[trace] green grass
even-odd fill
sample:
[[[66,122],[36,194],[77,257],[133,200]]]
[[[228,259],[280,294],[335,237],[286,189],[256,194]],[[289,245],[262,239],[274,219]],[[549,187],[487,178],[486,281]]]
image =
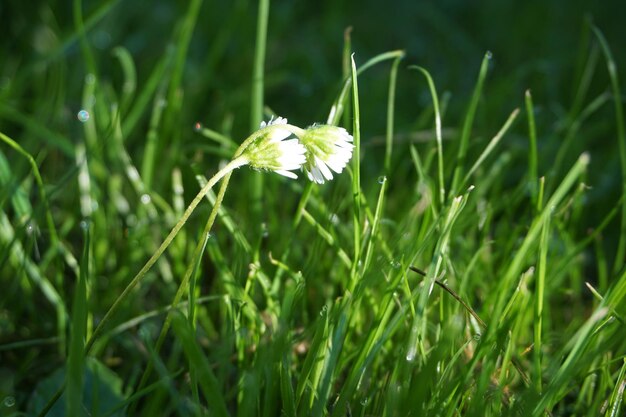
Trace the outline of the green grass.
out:
[[[206,4],[201,1],[128,5],[113,1],[84,4],[76,0],[70,10],[41,6],[32,26],[18,13],[8,28],[14,43],[1,40],[0,105],[0,415],[380,416],[623,415],[626,380],[626,267],[626,145],[622,91],[625,63],[613,21],[600,10],[593,24],[573,5],[563,22],[576,22],[576,36],[533,22],[522,27],[529,39],[540,38],[543,57],[520,58],[521,38],[500,36],[490,47],[477,51],[474,42],[494,35],[486,29],[474,38],[466,32],[498,9],[494,4],[470,14],[466,29],[454,23],[468,10],[399,3],[404,14],[396,19],[364,2],[358,14],[333,1],[319,18],[302,16],[317,11],[267,1]],[[227,163],[241,154],[240,143],[275,112],[302,128],[319,121],[346,127],[354,137],[354,156],[343,174],[322,186],[310,183],[302,172],[296,181],[243,166],[231,172]],[[418,9],[421,23],[441,28],[441,33],[415,35],[405,19]],[[405,42],[378,49],[382,37],[364,28],[377,20],[388,27],[390,39]],[[519,11],[520,22],[544,12],[538,4]],[[419,53],[423,39],[433,41],[427,56]],[[80,109],[90,112],[88,121],[76,120]],[[494,21],[492,32],[502,34],[502,22]],[[550,43],[572,47],[548,49]]]

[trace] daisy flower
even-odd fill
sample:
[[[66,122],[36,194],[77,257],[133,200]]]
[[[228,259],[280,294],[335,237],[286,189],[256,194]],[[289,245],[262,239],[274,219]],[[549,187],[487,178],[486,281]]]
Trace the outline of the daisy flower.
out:
[[[242,157],[246,159],[248,163],[252,168],[264,170],[270,170],[287,177],[295,179],[297,175],[290,171],[299,170],[306,161],[306,149],[296,138],[288,139],[292,135],[291,126],[287,124],[287,119],[279,117],[275,119],[272,118],[268,123],[262,122],[259,130],[254,133],[249,144],[243,152]]]
[[[300,141],[307,150],[306,158],[306,162],[302,167],[310,180],[319,184],[323,184],[327,180],[333,180],[333,175],[331,170],[338,174],[341,173],[351,158],[354,146],[352,137],[344,128],[328,125],[314,125],[305,130],[303,134],[299,136]]]

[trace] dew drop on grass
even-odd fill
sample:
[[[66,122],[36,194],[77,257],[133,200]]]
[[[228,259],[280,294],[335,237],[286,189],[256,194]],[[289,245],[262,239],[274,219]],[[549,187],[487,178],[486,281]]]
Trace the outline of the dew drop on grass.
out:
[[[11,396],[6,396],[3,401],[3,405],[8,408],[13,407],[15,404],[15,397]]]
[[[401,263],[395,260],[392,260],[390,263],[391,267],[395,269],[399,269],[401,267]]]
[[[85,231],[89,228],[89,224],[88,220],[82,220],[79,225],[80,228]]]
[[[406,355],[406,359],[408,362],[412,362],[414,361],[416,356],[417,350],[416,346],[411,346],[409,350]]]
[[[379,176],[377,180],[378,183],[382,185],[383,184],[385,183],[387,179],[386,180],[386,176]]]
[[[487,51],[486,54],[487,59],[491,60],[493,57],[493,55],[491,51]]]
[[[28,235],[32,235],[35,231],[36,225],[34,222],[29,222],[26,226],[26,232]]]
[[[83,109],[84,110],[80,110],[77,114],[77,118],[80,122],[84,123],[88,121],[90,119],[90,115],[88,111]]]
[[[151,202],[151,198],[148,194],[144,194],[140,197],[141,203],[145,205],[150,203]]]
[[[261,237],[263,238],[267,238],[269,235],[269,231],[266,223],[264,222],[262,223],[261,224]]]
[[[88,84],[94,84],[96,80],[96,78],[94,74],[87,74],[85,78],[85,83]]]

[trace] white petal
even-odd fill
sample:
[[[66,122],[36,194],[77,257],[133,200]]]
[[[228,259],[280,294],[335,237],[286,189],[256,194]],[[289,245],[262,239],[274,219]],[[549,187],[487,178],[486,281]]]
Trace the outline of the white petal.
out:
[[[285,170],[295,170],[300,169],[303,163],[300,163],[300,161],[279,161],[280,168],[278,169]]]
[[[334,155],[332,156],[338,159],[344,165],[348,163],[352,157],[352,151],[350,150],[341,150]]]
[[[297,179],[297,175],[290,171],[284,170],[275,170],[276,173],[289,178],[296,179]]]
[[[337,173],[341,173],[346,164],[343,159],[338,158],[336,155],[331,155],[333,156],[329,157],[326,163],[333,171]]]
[[[260,128],[261,128],[272,125],[276,125],[287,124],[287,119],[282,117],[277,117],[275,120],[273,115],[268,122],[262,121],[260,124]]]
[[[319,184],[323,184],[325,181],[323,176],[321,172],[318,168],[317,166],[312,166],[309,175],[309,179]]]
[[[269,140],[274,142],[278,142],[283,140],[287,138],[291,135],[291,132],[285,129],[278,128],[274,128],[270,133],[270,137]]]
[[[299,169],[306,162],[306,158],[305,154],[306,150],[303,145],[300,144],[297,139],[290,139],[280,143],[281,156],[276,160],[282,169],[289,170]]]
[[[352,136],[349,134],[345,128],[340,127],[336,130],[338,130],[338,135],[340,135],[345,138],[350,138],[345,140],[352,140]]]
[[[323,175],[327,180],[332,180],[333,176],[331,172],[324,161],[316,156],[315,159],[316,166],[317,166]]]
[[[269,122],[268,125],[276,125],[287,124],[287,119],[279,116],[275,119],[272,117]]]
[[[353,149],[355,146],[352,144],[346,141],[342,141],[335,142],[335,146],[340,148],[343,149]]]

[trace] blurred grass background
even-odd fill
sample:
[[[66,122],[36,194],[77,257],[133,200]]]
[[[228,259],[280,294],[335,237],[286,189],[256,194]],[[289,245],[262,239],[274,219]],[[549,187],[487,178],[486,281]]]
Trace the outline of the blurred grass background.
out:
[[[486,50],[494,53],[488,83],[477,117],[479,130],[494,131],[513,106],[522,104],[524,91],[531,88],[538,110],[538,123],[557,124],[538,131],[540,151],[549,155],[557,153],[559,128],[566,124],[593,40],[587,25],[593,21],[613,43],[617,68],[624,68],[624,55],[617,45],[623,37],[621,27],[626,5],[620,0],[598,2],[549,0],[520,3],[511,1],[471,3],[448,1],[400,1],[385,5],[375,1],[274,2],[270,8],[266,66],[266,103],[276,114],[288,116],[295,124],[323,121],[341,80],[341,52],[345,28],[352,27],[352,44],[358,63],[386,50],[405,49],[407,64],[418,64],[431,71],[440,90],[451,93],[449,113],[462,114],[475,83],[476,71]],[[34,2],[26,6],[14,1],[4,1],[0,7],[0,15],[7,28],[1,41],[1,95],[5,104],[42,122],[48,128],[74,141],[81,127],[73,119],[80,108],[84,78],[90,71],[82,57],[69,2]],[[232,138],[244,138],[249,132],[251,73],[255,39],[257,5],[249,0],[203,2],[185,59],[181,86],[183,95],[180,110],[161,133],[161,148],[175,141],[182,149],[180,159],[194,153],[200,140],[191,128],[196,121],[216,129],[232,126]],[[110,52],[119,45],[127,49],[135,63],[139,90],[166,53],[173,50],[188,3],[171,1],[136,1],[129,3],[118,1],[83,3],[83,17],[94,20],[86,35],[94,51],[98,78],[119,90],[123,81],[122,69]],[[618,162],[609,126],[603,131],[581,132],[585,140],[575,142],[566,158],[571,163],[588,143],[604,168],[591,173],[600,176],[592,193],[604,204],[616,199]],[[381,104],[362,108],[365,141],[384,134],[388,70],[375,68],[365,76],[369,87],[362,92],[364,102]],[[397,99],[398,108],[407,109],[396,113],[397,132],[406,133],[417,127],[420,111],[429,104],[429,94],[416,76],[401,70]],[[27,148],[42,145],[42,138],[33,138],[25,126],[5,111],[0,122],[7,133],[18,137]],[[587,97],[595,97],[607,88],[608,78],[603,67],[593,74]],[[146,136],[139,134],[130,136],[125,143],[131,154],[142,152]],[[146,114],[141,117],[141,129],[145,131],[149,122]]]
[[[33,155],[41,171],[62,239],[78,259],[84,241],[79,225],[86,211],[80,204],[75,151],[85,141],[92,164],[94,200],[107,207],[94,208],[93,264],[98,278],[92,295],[96,316],[108,306],[163,236],[150,227],[155,224],[165,230],[176,218],[177,184],[171,173],[179,169],[186,202],[198,191],[195,174],[210,174],[233,150],[215,145],[193,129],[197,122],[240,143],[250,132],[251,79],[256,35],[257,2],[245,0],[221,1],[86,1],[81,3],[87,43],[81,46],[76,16],[79,2],[6,0],[0,3],[0,21],[5,26],[0,41],[0,130]],[[382,52],[403,49],[407,55],[400,65],[396,98],[395,126],[397,149],[388,200],[390,213],[409,206],[403,194],[415,188],[413,170],[406,145],[412,137],[419,147],[432,139],[432,99],[424,81],[406,68],[414,63],[427,69],[433,76],[444,105],[443,123],[447,165],[453,166],[459,134],[485,51],[492,52],[487,81],[477,113],[469,153],[477,156],[514,108],[524,108],[524,91],[532,90],[538,131],[539,171],[553,190],[583,151],[590,152],[591,161],[585,182],[593,186],[584,196],[585,210],[568,232],[579,238],[602,221],[622,195],[614,113],[605,61],[589,24],[594,23],[610,43],[623,87],[626,64],[623,23],[626,10],[625,1],[493,1],[477,3],[458,1],[325,1],[313,2],[271,2],[265,70],[265,104],[269,112],[284,116],[297,126],[324,121],[342,84],[342,53],[347,27],[357,65]],[[254,182],[242,174],[237,186],[231,186],[225,200],[243,234],[264,257],[268,249],[280,254],[290,242],[279,234],[294,212],[296,197],[284,200],[283,193],[301,190],[298,185],[271,182],[266,185],[263,208],[272,212],[253,213],[248,197]],[[376,198],[383,159],[389,72],[387,65],[372,68],[360,78],[363,187],[372,205]],[[46,303],[37,291],[20,289],[5,255],[0,270],[6,291],[1,297],[0,340],[3,344],[54,336],[55,322],[38,308]],[[23,226],[36,219],[43,238],[32,238],[26,226],[14,240],[23,242],[29,253],[45,253],[51,232],[44,225],[44,208],[34,192],[28,162],[4,146],[0,152],[7,159],[11,177],[0,192],[0,201],[15,224]],[[64,363],[53,341],[33,349],[0,351],[1,366],[7,381],[15,381],[18,404],[25,404],[35,384]],[[209,209],[204,206],[186,236],[159,270],[158,286],[142,288],[137,297],[143,301],[129,307],[125,319],[165,306],[175,286],[172,280],[184,271],[188,252]],[[113,102],[124,118],[121,123],[124,149],[143,175],[147,190],[171,204],[171,211],[152,198],[161,215],[154,217],[150,204],[136,208],[141,192],[111,180],[109,172],[124,168],[115,137]],[[527,125],[517,121],[501,145],[513,157],[499,180],[503,196],[515,189],[527,174]],[[247,273],[250,256],[223,227],[216,231],[224,256],[215,247],[204,267],[211,278],[223,269],[216,260],[223,256],[236,277]],[[311,246],[294,245],[294,253],[309,276],[327,273],[325,243],[311,238]],[[311,285],[304,310],[314,316],[336,293],[342,278],[330,275],[331,287]],[[495,237],[523,231],[525,207],[517,204],[500,214],[506,223],[494,225]],[[323,190],[328,206],[318,212],[346,212],[347,181]],[[615,216],[603,234],[603,244],[611,266],[619,235],[619,216]],[[29,189],[36,209],[25,218],[7,203],[25,188]],[[578,126],[566,150],[561,146],[583,108],[597,98],[602,108]],[[121,337],[115,341],[140,362],[146,353],[134,350],[137,339]],[[583,260],[590,282],[600,279],[594,251]],[[76,119],[77,112],[92,106],[93,133]],[[72,276],[66,264],[52,260],[52,278]],[[151,142],[155,144],[155,165],[152,169],[141,166]],[[120,371],[126,381],[139,378],[129,359]],[[66,301],[74,291],[70,279],[57,288]],[[125,195],[136,218],[122,216],[124,201],[118,198]],[[186,20],[191,7],[198,7],[192,31]],[[268,232],[274,239],[270,248],[263,239]],[[583,98],[576,96],[589,75]],[[89,88],[95,89],[96,102],[90,102]],[[554,162],[560,152],[562,159],[555,173]],[[573,314],[564,305],[563,318]],[[116,367],[114,354],[107,365]]]

